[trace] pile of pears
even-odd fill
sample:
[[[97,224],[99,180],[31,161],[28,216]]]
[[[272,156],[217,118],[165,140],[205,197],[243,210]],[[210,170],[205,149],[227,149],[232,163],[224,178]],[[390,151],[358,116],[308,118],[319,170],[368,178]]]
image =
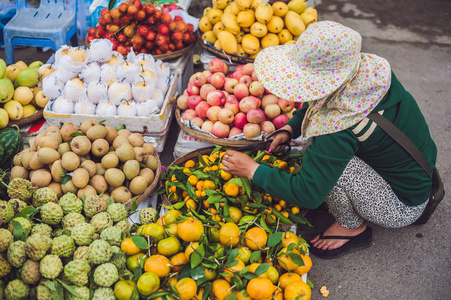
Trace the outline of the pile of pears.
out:
[[[27,66],[26,62],[19,61],[14,64],[7,66],[4,60],[0,58],[0,129],[6,127],[10,121],[17,121],[30,116],[46,106],[48,99],[38,85],[43,76],[41,68],[44,64],[40,61],[36,61]]]

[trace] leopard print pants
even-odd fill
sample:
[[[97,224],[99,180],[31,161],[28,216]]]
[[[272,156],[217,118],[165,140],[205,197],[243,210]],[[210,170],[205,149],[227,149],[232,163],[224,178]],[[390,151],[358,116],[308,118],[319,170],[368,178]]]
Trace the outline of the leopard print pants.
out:
[[[427,202],[417,206],[408,206],[399,200],[387,182],[371,167],[358,157],[354,157],[349,163],[333,189],[326,199],[328,205],[331,213],[335,218],[338,224],[349,229],[357,228],[365,220],[387,228],[398,228],[410,225],[420,217],[426,206]]]

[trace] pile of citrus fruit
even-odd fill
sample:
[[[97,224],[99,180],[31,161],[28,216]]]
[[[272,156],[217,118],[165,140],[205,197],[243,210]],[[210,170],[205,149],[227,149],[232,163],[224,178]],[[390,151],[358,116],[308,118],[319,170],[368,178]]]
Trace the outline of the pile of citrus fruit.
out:
[[[236,178],[222,170],[221,158],[224,154],[224,150],[218,147],[210,155],[200,155],[196,160],[188,160],[181,166],[169,167],[163,178],[164,185],[160,192],[166,193],[172,205],[165,208],[170,209],[154,223],[144,224],[137,228],[136,232],[122,241],[121,248],[127,255],[127,276],[123,274],[120,281],[115,285],[115,294],[118,299],[192,299],[205,300],[209,298],[223,300],[246,299],[290,299],[295,300],[310,299],[311,291],[311,282],[304,283],[301,276],[310,270],[312,263],[307,251],[308,245],[304,239],[292,232],[286,230],[295,220],[303,220],[299,213],[300,207],[291,206],[279,199],[275,199],[254,187],[251,182],[241,178]],[[295,172],[299,171],[295,160],[300,160],[295,156],[283,161],[259,152],[253,157],[260,162],[278,167],[288,172]]]

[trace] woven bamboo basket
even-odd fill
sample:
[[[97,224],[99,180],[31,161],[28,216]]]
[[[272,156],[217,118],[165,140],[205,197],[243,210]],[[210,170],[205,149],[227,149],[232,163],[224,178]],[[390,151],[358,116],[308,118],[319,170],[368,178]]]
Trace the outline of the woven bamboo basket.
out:
[[[184,55],[190,51],[194,47],[195,43],[193,43],[191,44],[185,48],[178,50],[168,54],[157,55],[153,55],[153,56],[155,60],[159,60],[166,61],[175,59],[180,57]]]
[[[154,157],[156,158],[157,162],[157,167],[154,173],[155,173],[154,179],[152,183],[146,189],[143,194],[137,196],[136,198],[136,202],[138,205],[149,197],[157,188],[159,184],[161,176],[161,162],[157,154],[155,152]],[[134,198],[130,199],[126,202],[123,204],[128,208],[130,208],[133,202],[133,199]]]
[[[38,110],[32,115],[28,117],[22,118],[21,120],[15,121],[9,121],[8,126],[16,125],[19,127],[23,127],[29,125],[43,117],[43,113],[44,109],[39,109],[41,110]]]
[[[188,134],[200,140],[211,143],[216,145],[234,147],[241,147],[253,144],[261,141],[241,140],[235,140],[224,138],[220,138],[214,137],[210,134],[193,129],[186,125],[181,122],[181,111],[177,107],[175,117],[176,115],[176,120],[181,129],[185,131]]]
[[[227,53],[221,50],[216,49],[216,48],[202,39],[202,34],[200,30],[196,31],[196,37],[198,41],[202,48],[215,55],[216,56],[221,58],[235,63],[242,64],[253,63],[255,59],[249,57],[239,56]]]

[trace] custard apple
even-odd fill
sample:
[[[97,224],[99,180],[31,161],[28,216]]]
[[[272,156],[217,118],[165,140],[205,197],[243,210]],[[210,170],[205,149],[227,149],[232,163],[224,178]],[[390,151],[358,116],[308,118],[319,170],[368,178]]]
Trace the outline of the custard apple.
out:
[[[72,283],[78,286],[83,286],[87,284],[88,282],[88,276],[91,269],[88,263],[84,260],[74,260],[65,265],[64,269],[64,273],[68,280]]]
[[[18,199],[28,203],[31,198],[33,193],[28,189],[33,186],[32,185],[30,181],[22,178],[17,177],[17,178],[12,179],[9,184],[7,190],[8,195],[10,199]]]
[[[60,227],[58,227],[53,230],[52,235],[54,237],[58,237],[65,234],[67,235],[70,233],[66,233],[69,231]]]
[[[6,252],[9,246],[14,240],[14,238],[12,234],[9,230],[2,228],[0,228],[0,253]]]
[[[128,217],[128,213],[126,208],[123,204],[119,203],[113,203],[107,207],[107,211],[111,216],[113,220],[114,223],[124,220]]]
[[[130,231],[132,226],[127,220],[123,220],[114,225],[119,228],[121,229],[123,233],[127,234],[131,232]]]
[[[89,258],[89,247],[87,246],[79,246],[74,253],[73,258],[75,260],[83,260],[89,263],[90,263]]]
[[[16,241],[12,243],[11,244],[7,251],[7,259],[9,263],[10,263],[12,267],[17,268],[21,267],[26,260],[26,257],[25,242],[21,241]]]
[[[0,216],[2,217],[3,221],[5,224],[7,223],[14,217],[15,213],[14,209],[12,205],[6,201],[0,200]]]
[[[95,232],[96,232],[100,234],[103,230],[109,227],[113,226],[113,221],[110,215],[106,212],[101,212],[92,217],[90,224],[94,226]]]
[[[89,288],[85,286],[81,287],[79,286],[75,286],[77,287],[74,287],[75,292],[81,296],[82,297],[78,297],[66,290],[64,296],[65,296],[65,300],[90,300],[90,290]]]
[[[39,283],[36,288],[36,298],[39,300],[54,300],[53,296],[50,289],[49,289],[47,285],[50,281],[42,279]]]
[[[144,225],[144,224],[148,224],[153,223],[157,220],[158,216],[158,213],[154,208],[150,207],[145,207],[147,208],[142,208],[139,213],[139,215],[140,223]]]
[[[19,199],[11,199],[7,202],[14,208],[15,214],[16,214],[23,210],[24,209],[28,207],[27,203]]]
[[[73,254],[75,250],[75,244],[74,239],[70,236],[64,235],[59,236],[53,239],[51,249],[51,253],[60,257],[71,257]]]
[[[94,292],[92,300],[113,300],[117,299],[115,295],[113,288],[101,287],[97,289]]]
[[[29,284],[34,284],[40,281],[41,276],[39,271],[39,267],[40,263],[36,261],[31,260],[27,260],[23,265],[19,271],[20,275],[21,280],[22,279],[24,283]]]
[[[110,263],[112,263],[116,266],[118,270],[122,270],[125,269],[126,262],[127,258],[124,252],[117,246],[112,246],[112,253],[113,253]]]
[[[5,285],[1,279],[0,281],[0,299],[4,299],[4,291]]]
[[[59,199],[59,204],[62,208],[65,215],[68,214],[72,212],[78,213],[82,213],[83,209],[83,201],[76,196],[76,195],[72,193],[68,193],[64,195]]]
[[[112,226],[114,227],[109,227],[103,230],[100,235],[100,239],[102,239],[106,241],[112,246],[120,246],[120,245],[122,241],[122,230],[118,227]]]
[[[52,244],[52,239],[47,236],[42,235],[38,234],[33,234],[27,238],[25,245],[26,249],[26,253],[29,258],[35,261],[38,261],[42,259],[50,248]]]
[[[52,227],[44,223],[40,223],[33,226],[31,231],[29,235],[38,234],[52,238]]]
[[[10,221],[8,225],[8,230],[9,228],[10,232],[14,234],[14,223],[17,222],[21,225],[22,229],[22,233],[23,231],[24,233],[31,229],[32,225],[32,224],[29,219],[27,219],[23,217],[15,217]]]
[[[63,217],[62,222],[62,224],[63,228],[71,230],[77,225],[81,223],[85,223],[86,221],[83,215],[79,213],[71,212]]]
[[[91,224],[87,223],[80,223],[73,227],[71,231],[71,235],[77,245],[81,246],[84,245],[88,245],[92,242],[92,238],[95,232],[94,228]]]
[[[94,274],[94,281],[97,285],[105,287],[109,287],[114,284],[118,281],[119,277],[118,271],[115,265],[111,263],[105,263],[100,265],[95,269]]]
[[[0,256],[0,278],[2,278],[10,273],[12,267],[11,266],[7,260],[1,255]]]
[[[57,194],[52,188],[46,187],[36,189],[33,193],[32,200],[32,204],[34,207],[38,207],[46,203],[51,202],[57,203],[58,202],[58,198]]]
[[[60,274],[63,269],[63,264],[60,258],[56,255],[50,254],[51,255],[46,255],[40,262],[40,272],[42,276],[48,279],[52,279],[56,278]]]
[[[28,299],[29,293],[30,295],[30,290],[29,286],[19,279],[16,279],[9,282],[4,292],[7,300],[17,300]]]
[[[41,216],[41,220],[45,223],[49,225],[56,225],[60,223],[62,219],[63,215],[63,212],[61,207],[57,204],[52,202],[47,202],[49,203],[44,204],[41,209],[40,212]]]
[[[95,215],[101,212],[105,212],[107,208],[107,204],[105,200],[102,197],[94,195],[89,195],[91,196],[87,196],[84,202],[84,212],[86,217],[91,218]]]
[[[113,253],[111,247],[109,243],[103,240],[95,240],[89,247],[89,258],[90,262],[96,265],[101,264],[108,262],[111,258]]]

